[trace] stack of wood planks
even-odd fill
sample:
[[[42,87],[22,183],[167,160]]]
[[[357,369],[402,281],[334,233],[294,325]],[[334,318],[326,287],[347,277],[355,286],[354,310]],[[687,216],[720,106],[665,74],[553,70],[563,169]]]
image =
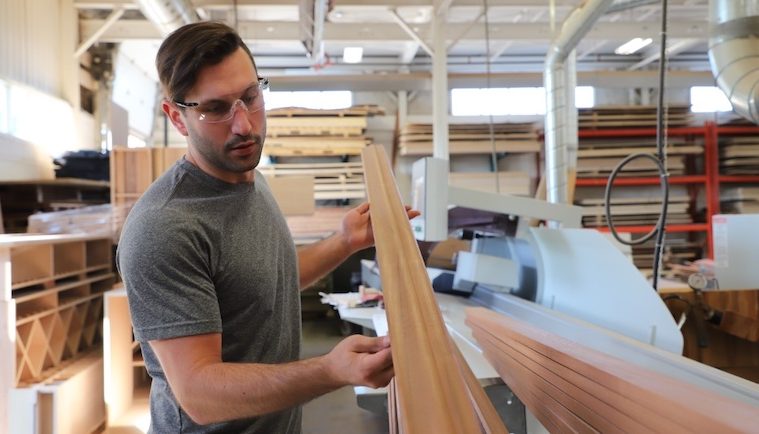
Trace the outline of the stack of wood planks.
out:
[[[514,153],[528,153],[539,152],[542,146],[537,130],[533,123],[494,123],[491,136],[491,124],[449,124],[449,151],[450,155],[465,154]],[[408,124],[401,129],[400,136],[400,156],[417,156],[432,155],[433,145],[433,124]]]
[[[611,210],[612,218],[616,226],[637,225],[653,225],[658,221],[662,207],[660,198],[653,198],[649,196],[640,196],[636,197],[611,197]],[[591,227],[608,226],[603,198],[594,198],[592,199],[580,199],[575,203],[583,207],[583,215],[582,222],[584,227]],[[693,217],[689,214],[690,198],[684,195],[670,195],[669,200],[667,218],[667,224],[684,224],[693,222]]]
[[[370,210],[390,334],[393,348],[392,353],[395,375],[388,397],[388,409],[391,433],[449,433],[454,434],[504,433],[508,432],[492,404],[449,335],[434,296],[424,263],[413,235],[384,150],[378,146],[369,146],[363,152],[369,200],[373,203]]]
[[[531,196],[531,180],[529,176],[526,172],[516,171],[500,171],[497,175],[493,172],[453,172],[449,174],[449,184],[461,188],[511,195],[522,196]]]
[[[656,153],[656,138],[621,138],[581,138],[579,142],[577,169],[578,177],[604,177],[609,175],[622,159],[633,153]],[[683,137],[669,137],[667,147],[667,167],[670,175],[681,175],[685,173],[686,165],[686,157],[703,154],[703,145],[689,140]],[[619,176],[658,176],[655,164],[647,159],[638,159],[626,165]]]
[[[690,263],[703,257],[704,253],[704,242],[692,240],[689,238],[687,233],[668,233],[662,256],[662,274],[673,279],[677,278],[682,265]],[[632,252],[634,265],[646,276],[651,276],[653,272],[653,267],[654,249],[655,245],[654,240],[632,247]]]
[[[482,308],[469,308],[467,312],[467,322],[473,330],[473,335],[499,374],[535,417],[551,432],[612,433],[637,432],[755,432],[759,422],[757,408],[733,398],[660,373],[625,360],[607,355],[582,344],[542,330],[523,321]]]
[[[653,105],[636,105],[632,106],[624,105],[615,106],[611,105],[578,109],[578,126],[582,129],[623,128],[634,128],[638,127],[649,128],[655,128],[657,124],[657,107]],[[666,125],[672,127],[687,126],[693,121],[689,105],[668,105],[666,115]]]
[[[180,159],[187,151],[186,147],[127,148],[122,147],[113,147],[110,156],[110,174],[111,204],[113,208],[113,231],[117,239],[124,221],[132,206],[147,189],[153,181],[161,175]]]
[[[319,200],[352,199],[365,199],[364,187],[363,168],[362,162],[350,162],[346,163],[334,162],[332,163],[294,163],[286,164],[282,163],[259,166],[259,171],[269,178],[280,178],[295,176],[309,176],[314,178],[314,199]]]
[[[720,172],[729,175],[759,175],[759,138],[755,137],[727,137],[720,140]]]
[[[759,187],[754,186],[728,187],[724,187],[720,197],[721,206],[721,211],[728,213],[737,213],[746,214],[759,213]]]
[[[367,117],[383,113],[382,109],[376,106],[355,106],[347,109],[331,110],[323,110],[299,108],[292,107],[267,111],[267,134],[265,142],[264,153],[272,157],[303,156],[359,155],[363,147],[371,143],[371,139],[364,136],[367,125]]]

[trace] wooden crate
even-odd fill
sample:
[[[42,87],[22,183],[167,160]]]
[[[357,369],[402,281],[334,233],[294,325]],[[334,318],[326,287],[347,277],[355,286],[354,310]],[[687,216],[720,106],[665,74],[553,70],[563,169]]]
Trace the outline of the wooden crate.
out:
[[[100,346],[102,332],[102,295],[113,285],[111,238],[76,235],[0,235],[0,321],[7,330],[2,331],[3,337],[0,341],[0,351],[7,355],[0,366],[0,428],[10,427],[18,414],[7,413],[8,405],[4,401],[13,391],[34,388],[50,382],[65,368]],[[76,430],[59,432],[85,432]]]

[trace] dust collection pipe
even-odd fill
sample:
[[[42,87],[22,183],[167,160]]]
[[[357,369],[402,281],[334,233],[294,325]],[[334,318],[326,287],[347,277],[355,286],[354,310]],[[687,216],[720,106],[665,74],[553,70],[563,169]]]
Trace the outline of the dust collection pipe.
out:
[[[568,203],[568,170],[576,165],[568,158],[576,159],[577,144],[574,99],[568,93],[573,92],[576,80],[573,59],[567,61],[577,44],[587,33],[600,16],[612,5],[613,0],[588,0],[571,12],[563,24],[559,33],[550,46],[546,58],[544,73],[544,85],[546,92],[545,142],[547,198],[550,203]],[[576,131],[567,131],[574,127]]]
[[[755,123],[759,123],[759,0],[710,0],[710,36],[708,53],[712,71],[718,86],[728,97],[736,113]]]
[[[146,18],[156,26],[164,37],[183,25],[199,21],[198,15],[189,0],[135,0],[140,10]]]

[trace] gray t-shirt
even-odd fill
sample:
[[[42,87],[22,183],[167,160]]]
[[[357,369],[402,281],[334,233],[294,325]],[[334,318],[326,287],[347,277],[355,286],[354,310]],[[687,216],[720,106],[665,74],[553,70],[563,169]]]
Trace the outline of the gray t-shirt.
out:
[[[118,248],[117,263],[126,287],[136,340],[140,342],[148,372],[152,378],[150,400],[152,433],[301,433],[301,407],[255,418],[203,426],[196,425],[179,406],[170,389],[163,371],[148,341],[211,333],[221,333],[223,362],[251,362],[273,364],[297,360],[299,356],[301,332],[298,266],[295,247],[285,221],[262,175],[256,172],[255,182],[246,184],[229,184],[208,175],[183,158],[155,182],[133,207],[124,226]]]

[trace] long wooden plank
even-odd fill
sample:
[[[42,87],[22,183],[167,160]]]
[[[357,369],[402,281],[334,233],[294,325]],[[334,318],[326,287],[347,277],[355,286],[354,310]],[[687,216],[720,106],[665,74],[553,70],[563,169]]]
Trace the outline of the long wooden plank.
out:
[[[571,378],[585,377],[605,387],[609,391],[605,395],[623,394],[648,411],[645,417],[667,419],[691,432],[754,432],[759,424],[759,409],[711,391],[660,374],[593,350],[580,344],[540,330],[527,324],[482,308],[467,309],[467,320],[470,325],[484,330],[502,340],[516,341],[540,355],[543,360],[552,360],[568,368],[575,373]]]
[[[477,412],[469,400],[466,381],[459,373],[459,366],[449,350],[450,339],[431,287],[424,263],[413,235],[384,150],[381,146],[368,146],[362,154],[370,204],[370,213],[383,285],[390,335],[393,340],[393,359],[397,389],[401,430],[406,433],[480,433],[482,428]],[[489,421],[487,426],[494,427],[492,432],[507,433],[506,427],[496,421]]]

